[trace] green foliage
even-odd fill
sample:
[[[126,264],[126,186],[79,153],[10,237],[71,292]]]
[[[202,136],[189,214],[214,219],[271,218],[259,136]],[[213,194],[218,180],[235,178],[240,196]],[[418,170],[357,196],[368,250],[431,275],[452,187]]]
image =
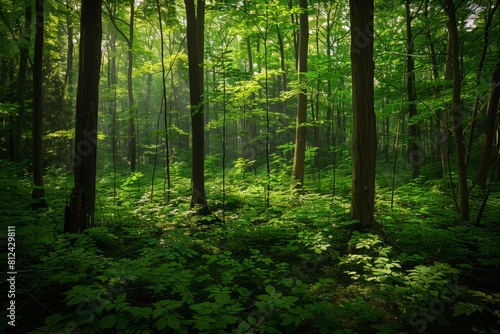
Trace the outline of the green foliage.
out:
[[[213,215],[203,224],[189,207],[189,173],[184,172],[185,164],[177,163],[172,166],[173,194],[170,204],[165,202],[161,189],[163,180],[156,180],[153,197],[148,186],[150,170],[133,173],[125,172],[117,174],[116,203],[113,196],[112,179],[105,173],[99,174],[97,220],[101,224],[78,235],[60,235],[62,225],[54,211],[31,212],[28,192],[31,182],[13,175],[24,173],[13,165],[4,163],[1,174],[10,189],[1,196],[17,199],[1,212],[9,224],[15,224],[22,242],[19,247],[20,266],[32,268],[23,275],[25,289],[18,292],[19,300],[30,300],[33,295],[54,313],[42,311],[34,319],[21,318],[26,333],[57,332],[69,327],[87,333],[117,332],[130,333],[172,332],[229,333],[391,333],[429,331],[447,328],[457,319],[478,332],[489,332],[498,323],[498,293],[465,286],[467,277],[489,269],[494,276],[499,263],[495,248],[499,230],[492,224],[458,226],[453,224],[454,216],[439,207],[446,207],[446,182],[414,180],[397,191],[398,205],[392,214],[385,210],[389,194],[380,191],[379,211],[384,233],[377,230],[351,233],[348,198],[307,188],[297,196],[289,189],[289,165],[285,158],[273,156],[271,207],[265,208],[262,175],[246,174],[246,182],[242,182],[242,174],[250,163],[243,160],[227,171],[225,206],[219,187],[212,187]],[[70,188],[63,170],[47,172],[47,199],[61,207]],[[349,187],[349,179],[341,179],[337,185],[338,194]],[[215,185],[221,184],[216,168],[212,177]],[[28,302],[27,309],[38,309],[38,304]],[[480,325],[473,320],[477,315],[485,321]],[[332,181],[324,176],[324,189]],[[224,209],[226,222],[220,221]]]

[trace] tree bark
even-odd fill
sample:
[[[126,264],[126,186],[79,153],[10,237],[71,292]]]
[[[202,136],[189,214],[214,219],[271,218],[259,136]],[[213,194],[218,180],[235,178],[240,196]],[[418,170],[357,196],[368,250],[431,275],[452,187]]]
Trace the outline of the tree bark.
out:
[[[374,73],[373,50],[373,22],[374,0],[350,0],[351,44],[352,90],[353,120],[353,164],[351,210],[351,219],[359,220],[362,226],[370,226],[373,221],[375,189],[375,164],[377,143],[376,136],[376,122],[374,110]]]
[[[478,71],[476,77],[476,89],[480,86],[486,55],[489,44],[489,40],[491,25],[493,18],[494,14],[498,8],[500,3],[500,0],[496,0],[494,5],[488,9],[488,15],[484,31],[483,44],[480,60],[479,59]],[[468,168],[470,160],[470,155],[472,147],[472,143],[474,138],[474,134],[476,119],[478,114],[480,101],[480,94],[476,94],[472,117],[470,128],[469,139],[466,148],[466,157],[465,159],[466,169]]]
[[[130,115],[129,116],[129,138],[130,166],[132,172],[136,170],[136,162],[137,158],[136,145],[136,138],[135,117],[136,109],[133,92],[133,79],[132,75],[133,69],[133,53],[134,29],[134,8],[135,0],[130,0],[130,18],[129,27],[128,50],[128,59],[127,82],[128,98]]]
[[[42,84],[43,76],[43,63],[44,19],[44,5],[43,0],[36,1],[36,25],[34,59],[33,88],[33,176],[34,188],[32,191],[32,198],[37,201],[33,203],[33,207],[46,207],[47,205],[45,198],[43,179],[43,148],[42,144],[43,126]]]
[[[24,28],[20,43],[20,58],[17,82],[17,102],[18,106],[17,110],[17,114],[15,118],[14,135],[14,162],[20,162],[23,158],[23,139],[24,121],[26,108],[25,103],[26,79],[27,65],[29,53],[30,45],[31,10],[31,0],[25,0],[25,17]]]
[[[461,114],[461,80],[459,50],[459,40],[454,2],[453,0],[447,0],[447,4],[446,9],[448,13],[449,21],[449,25],[448,27],[451,38],[452,45],[453,77],[453,126],[455,134],[456,154],[456,161],[458,176],[458,182],[460,198],[460,222],[463,223],[470,220],[467,183],[466,166],[465,160],[466,154]]]
[[[491,162],[491,158],[495,136],[495,132],[497,124],[496,117],[499,103],[500,91],[500,62],[498,59],[493,76],[490,95],[488,100],[486,117],[483,135],[483,144],[478,173],[478,185],[485,191],[487,186],[488,173]],[[500,52],[498,52],[498,56],[500,57]]]
[[[64,232],[81,233],[87,228],[93,225],[94,220],[95,198],[97,128],[98,112],[100,67],[101,59],[102,22],[101,13],[102,0],[83,0],[81,7],[81,33],[79,53],[79,69],[76,108],[76,119],[74,165],[74,184],[69,203],[65,209],[65,221]]]
[[[201,206],[199,212],[204,214],[209,212],[205,193],[204,178],[204,124],[203,101],[203,74],[204,46],[204,18],[205,4],[204,0],[197,0],[197,8],[193,0],[184,0],[186,9],[187,25],[187,40],[188,56],[189,78],[191,113],[192,141],[192,192],[191,207]]]
[[[405,0],[406,14],[407,49],[407,69],[408,73],[407,90],[409,106],[410,138],[410,143],[408,152],[409,160],[412,166],[412,177],[415,178],[419,177],[420,173],[420,167],[421,163],[420,158],[421,153],[419,148],[418,141],[420,134],[420,126],[411,120],[417,115],[417,108],[415,102],[414,82],[415,84],[414,59],[413,54],[414,48],[411,23],[413,18],[412,19],[410,8],[410,0]]]
[[[438,115],[435,119],[435,142],[436,146],[432,149],[438,154],[441,165],[442,176],[446,174],[446,166],[448,159],[448,143],[449,139],[448,130],[446,124],[446,119],[448,118],[440,119]],[[428,42],[428,47],[432,68],[433,77],[435,81],[439,81],[439,73],[436,53],[434,44],[432,40],[431,30],[428,24],[426,25],[425,32],[426,38]],[[445,80],[451,80],[451,69],[450,65],[451,53],[451,44],[448,36],[447,52],[445,66]],[[423,14],[426,21],[429,20],[428,10],[429,6],[429,0],[425,0]],[[443,85],[438,85],[435,90],[437,96],[443,89]],[[444,115],[446,116],[447,112],[445,107]]]
[[[307,94],[305,73],[307,73],[307,67],[308,45],[309,29],[307,9],[307,0],[299,0],[299,4],[301,11],[299,18],[300,25],[299,28],[298,66],[298,72],[299,88],[296,124],[296,134],[293,171],[292,175],[297,188],[302,188],[304,181],[304,171],[305,159],[306,139],[307,129],[305,125],[307,112]]]
[[[130,6],[130,17],[128,25],[129,29],[129,32],[128,36],[120,29],[116,23],[115,14],[115,7],[112,11],[108,4],[106,6],[110,20],[118,33],[125,39],[128,48],[127,55],[128,59],[127,78],[128,103],[129,107],[128,132],[128,141],[129,145],[128,150],[128,158],[130,162],[130,167],[132,172],[136,170],[137,153],[136,149],[137,143],[137,137],[135,121],[136,117],[136,109],[133,91],[133,53],[134,31],[135,7],[135,0],[130,0],[129,4]]]

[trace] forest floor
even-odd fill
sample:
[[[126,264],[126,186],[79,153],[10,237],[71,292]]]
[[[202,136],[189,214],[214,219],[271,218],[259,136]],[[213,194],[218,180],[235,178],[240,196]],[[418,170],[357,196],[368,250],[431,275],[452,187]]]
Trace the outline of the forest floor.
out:
[[[221,173],[208,168],[206,188],[212,215],[199,217],[189,206],[190,196],[189,166],[181,163],[172,166],[172,187],[167,198],[162,177],[157,170],[152,193],[152,169],[139,172],[99,173],[96,226],[79,235],[62,234],[64,207],[71,189],[72,175],[66,170],[48,170],[45,179],[48,208],[32,210],[30,174],[17,165],[0,161],[2,240],[7,240],[7,226],[15,226],[15,328],[4,314],[0,332],[23,333],[440,333],[500,333],[500,185],[494,182],[480,224],[473,223],[483,200],[483,193],[474,187],[470,194],[472,223],[459,225],[448,177],[410,180],[406,177],[397,177],[394,195],[391,188],[392,180],[388,166],[380,166],[377,175],[376,216],[378,228],[353,233],[349,216],[350,180],[348,168],[324,171],[307,179],[311,185],[299,193],[290,190],[289,168],[276,162],[270,182],[271,193],[266,199],[267,177],[246,172],[239,167],[226,172],[223,197]],[[2,247],[2,258],[12,251]],[[4,313],[9,304],[1,304]]]

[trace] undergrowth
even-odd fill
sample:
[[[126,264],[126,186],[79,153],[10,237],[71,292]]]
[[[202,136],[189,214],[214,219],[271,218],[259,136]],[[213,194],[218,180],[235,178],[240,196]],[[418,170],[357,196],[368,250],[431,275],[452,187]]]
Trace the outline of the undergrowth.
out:
[[[492,194],[480,225],[459,225],[445,180],[426,181],[422,179],[401,183],[395,193],[395,205],[390,209],[391,184],[381,177],[377,191],[377,229],[352,233],[349,211],[350,178],[339,177],[332,192],[332,173],[328,169],[321,175],[314,175],[312,186],[297,194],[291,191],[286,163],[276,157],[272,166],[282,171],[271,179],[270,207],[265,207],[267,178],[244,171],[246,164],[237,165],[225,181],[225,203],[222,196],[221,179],[211,172],[206,179],[212,214],[208,217],[198,217],[189,207],[190,185],[188,175],[182,175],[182,166],[173,166],[172,190],[165,189],[163,180],[158,177],[151,192],[151,171],[146,169],[139,173],[117,175],[115,191],[112,175],[99,175],[96,226],[79,235],[61,234],[64,205],[71,188],[71,175],[63,170],[49,172],[46,177],[47,210],[31,210],[29,175],[14,165],[1,162],[2,202],[2,235],[8,226],[16,226],[16,251],[18,275],[16,330],[21,333],[440,333],[452,330],[457,333],[499,333],[500,277],[499,237],[500,196]],[[482,198],[471,198],[471,208],[478,208]]]

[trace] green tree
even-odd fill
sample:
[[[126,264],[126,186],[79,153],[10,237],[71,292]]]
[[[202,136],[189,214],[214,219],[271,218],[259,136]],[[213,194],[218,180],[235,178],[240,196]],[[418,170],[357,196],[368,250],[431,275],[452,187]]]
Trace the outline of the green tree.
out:
[[[19,67],[17,81],[17,101],[18,105],[16,119],[15,117],[14,140],[14,160],[19,163],[23,157],[23,136],[24,126],[26,107],[25,100],[27,68],[30,46],[31,22],[31,13],[32,9],[30,0],[26,0],[24,5],[25,11],[24,29],[21,34],[21,40],[19,43],[20,54],[19,61]]]
[[[458,174],[458,181],[460,201],[460,220],[462,224],[470,219],[468,191],[467,185],[466,164],[466,155],[461,112],[462,114],[461,98],[462,78],[460,68],[459,45],[460,42],[458,33],[455,6],[453,0],[448,0],[445,7],[448,14],[449,20],[448,27],[451,39],[452,49],[453,93],[453,104],[452,108],[453,128],[455,137],[456,155],[456,162]]]
[[[491,158],[496,128],[497,130],[497,122],[496,118],[498,109],[500,94],[500,52],[498,52],[497,64],[493,74],[493,77],[491,87],[491,91],[488,100],[486,110],[486,117],[483,134],[482,152],[480,160],[477,183],[484,190],[486,190],[488,177],[488,173],[491,163]],[[496,159],[498,159],[497,155]]]
[[[32,205],[46,207],[45,195],[43,179],[44,168],[43,159],[43,148],[42,144],[43,140],[43,94],[42,84],[43,78],[43,54],[44,32],[44,4],[43,0],[38,0],[35,7],[36,11],[36,21],[35,44],[34,56],[33,79],[33,158],[33,182],[35,187],[32,192],[32,198],[37,201]]]
[[[127,54],[128,58],[127,77],[128,107],[129,114],[128,117],[128,133],[129,137],[128,150],[128,156],[130,163],[130,167],[131,171],[136,171],[137,153],[136,113],[137,109],[134,98],[133,83],[134,51],[133,52],[134,44],[134,39],[135,7],[135,0],[129,0],[129,22],[126,24],[128,28],[128,34],[126,33],[118,26],[116,17],[118,14],[116,5],[112,8],[107,3],[107,12],[113,25],[116,30],[124,39],[127,45]]]
[[[420,131],[420,127],[417,121],[413,120],[417,115],[417,109],[415,99],[415,91],[414,87],[415,83],[415,73],[414,50],[414,40],[412,32],[412,22],[413,18],[410,7],[411,1],[409,0],[405,0],[406,16],[406,24],[407,46],[407,70],[408,74],[407,83],[407,90],[409,106],[410,137],[409,154],[410,161],[412,165],[412,174],[413,178],[418,178],[420,174],[421,156],[420,158],[421,153],[418,142]]]
[[[193,0],[184,0],[185,4],[187,29],[187,42],[188,54],[190,99],[192,136],[192,175],[192,188],[191,207],[201,206],[200,212],[205,213],[209,212],[205,191],[204,166],[204,124],[203,101],[203,64],[204,56],[205,0],[197,0],[196,6]]]
[[[101,45],[102,35],[101,0],[83,0],[81,8],[80,31],[82,36],[80,42],[78,82],[76,108],[75,140],[74,157],[74,186],[71,193],[69,205],[65,209],[65,221],[64,232],[80,233],[92,225],[94,221],[95,201],[96,162],[97,152],[97,127],[99,99],[99,84],[101,61]]]
[[[351,209],[351,219],[359,220],[363,226],[368,226],[373,222],[375,189],[375,164],[377,143],[376,138],[376,122],[374,110],[374,76],[373,43],[374,0],[350,0],[351,46],[352,88],[353,132],[352,155],[353,163]]]
[[[298,80],[299,90],[297,107],[296,126],[296,134],[294,158],[293,169],[293,174],[294,181],[299,189],[304,184],[304,171],[305,155],[307,128],[306,127],[307,103],[306,72],[307,73],[308,44],[309,34],[309,20],[307,10],[307,0],[299,0],[299,6],[301,10],[299,17],[300,26],[299,33],[298,58]]]

